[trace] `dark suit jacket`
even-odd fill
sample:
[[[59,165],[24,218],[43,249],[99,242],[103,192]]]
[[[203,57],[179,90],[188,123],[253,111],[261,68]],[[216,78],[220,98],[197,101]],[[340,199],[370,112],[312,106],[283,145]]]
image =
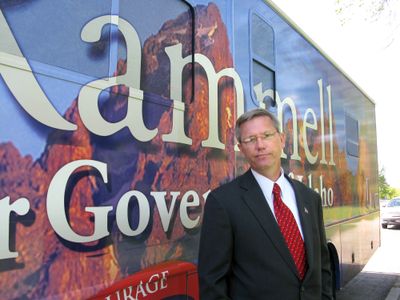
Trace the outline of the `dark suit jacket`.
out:
[[[250,170],[243,175],[211,192],[208,196],[205,206],[200,242],[198,269],[201,300],[222,299],[263,299],[294,300],[300,299],[311,300],[332,299],[332,286],[329,255],[325,235],[322,212],[321,199],[318,194],[301,183],[286,177],[292,185],[295,193],[307,254],[308,270],[302,283],[298,278],[295,265],[276,221],[256,180]]]

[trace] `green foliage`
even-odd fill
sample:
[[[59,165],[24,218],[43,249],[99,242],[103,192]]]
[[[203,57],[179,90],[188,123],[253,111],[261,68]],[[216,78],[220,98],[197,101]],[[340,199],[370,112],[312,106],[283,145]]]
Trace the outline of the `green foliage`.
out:
[[[381,28],[375,33],[371,33],[369,36],[369,40],[379,44],[379,47],[386,48],[392,44],[398,36],[400,26],[399,9],[400,7],[399,0],[333,0],[335,12],[339,22],[344,27],[351,28],[355,26],[359,28],[358,32],[363,33],[362,27],[367,26],[366,30],[372,26],[375,28]]]
[[[381,169],[379,173],[378,183],[378,187],[379,197],[381,199],[392,199],[392,198],[400,195],[399,190],[396,189],[390,186],[386,181],[386,179],[384,173],[384,169]]]
[[[360,18],[367,22],[374,22],[382,18],[386,18],[394,13],[390,4],[396,0],[335,0],[335,5],[336,13],[339,18],[342,25],[346,24],[356,18]]]

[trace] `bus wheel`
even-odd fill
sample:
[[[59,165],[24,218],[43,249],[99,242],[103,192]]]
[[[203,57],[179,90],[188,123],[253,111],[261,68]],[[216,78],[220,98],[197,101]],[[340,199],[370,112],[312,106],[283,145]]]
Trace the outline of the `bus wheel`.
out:
[[[336,299],[336,272],[334,264],[331,259],[331,273],[332,287],[332,291],[333,299]]]

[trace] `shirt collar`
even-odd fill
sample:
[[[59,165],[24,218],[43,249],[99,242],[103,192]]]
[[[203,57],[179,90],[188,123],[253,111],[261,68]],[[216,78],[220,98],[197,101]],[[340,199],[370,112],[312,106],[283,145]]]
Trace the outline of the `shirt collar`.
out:
[[[275,182],[271,180],[263,175],[252,169],[251,170],[252,173],[256,179],[260,186],[262,186],[266,189],[267,195],[272,195],[272,192],[274,183],[277,183],[281,188],[282,189],[285,182],[285,178],[283,169],[281,167],[280,171],[280,175],[279,177]]]
[[[253,169],[251,169],[251,171],[255,177],[260,177],[266,180],[272,184],[275,183],[282,183],[282,179],[283,181],[285,177],[284,176],[284,172],[282,168],[280,168],[280,175],[279,177],[275,182],[271,180],[263,175],[259,173]]]

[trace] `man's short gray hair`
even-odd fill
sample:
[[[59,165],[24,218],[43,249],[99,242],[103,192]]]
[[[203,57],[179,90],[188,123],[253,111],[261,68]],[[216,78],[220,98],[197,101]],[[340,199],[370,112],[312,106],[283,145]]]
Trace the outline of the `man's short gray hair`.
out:
[[[275,129],[279,132],[281,132],[280,128],[280,124],[277,118],[272,113],[265,109],[261,108],[258,108],[251,110],[244,113],[237,119],[235,126],[235,135],[238,142],[241,143],[240,130],[241,125],[248,121],[249,121],[257,117],[265,116],[270,118],[273,122],[273,125]]]

